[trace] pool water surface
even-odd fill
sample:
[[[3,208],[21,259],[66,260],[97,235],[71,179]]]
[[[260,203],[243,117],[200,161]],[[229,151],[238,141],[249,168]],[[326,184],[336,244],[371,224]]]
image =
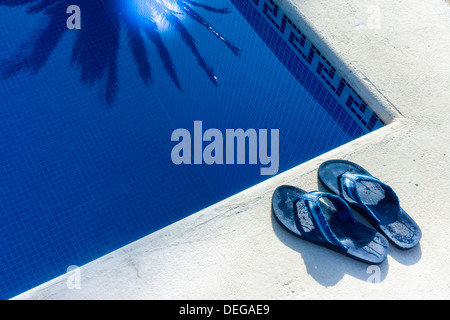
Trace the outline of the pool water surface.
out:
[[[282,10],[272,0],[250,0],[182,1],[167,19],[146,24],[153,14],[146,11],[130,12],[150,1],[156,1],[163,13],[165,1],[147,0],[132,1],[137,7],[107,6],[107,2],[80,1],[69,4],[78,4],[81,10],[81,29],[65,30],[67,13],[57,11],[66,1],[37,13],[27,11],[33,4],[11,7],[0,5],[0,41],[3,49],[0,53],[0,235],[0,299],[7,299],[65,273],[69,266],[80,266],[265,180],[381,127],[383,123],[358,94]],[[245,156],[239,160],[239,147],[226,148],[227,131],[238,130],[255,134],[257,154],[252,154],[251,137],[246,140]],[[191,161],[179,163],[172,156],[181,139],[174,139],[174,131],[191,134]],[[214,142],[217,148],[208,152],[213,159],[221,149],[223,161],[210,162],[205,157],[207,146]],[[271,156],[273,170],[262,175]],[[195,138],[196,129],[201,122],[201,135]],[[210,128],[212,133],[209,140],[204,135]],[[196,149],[203,158],[195,160]],[[214,10],[207,5],[227,9]],[[186,156],[186,148],[178,156]],[[218,142],[219,132],[224,140]]]

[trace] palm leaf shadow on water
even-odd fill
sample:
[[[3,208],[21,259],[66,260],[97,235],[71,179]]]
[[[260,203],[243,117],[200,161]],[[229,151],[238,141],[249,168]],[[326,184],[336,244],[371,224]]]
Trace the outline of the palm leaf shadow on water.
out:
[[[217,8],[190,0],[141,0],[140,6],[148,9],[146,15],[137,19],[136,1],[128,0],[104,0],[100,1],[86,0],[76,0],[77,4],[82,10],[82,29],[77,31],[76,39],[72,49],[71,62],[81,70],[81,81],[86,84],[92,85],[106,77],[106,82],[103,94],[106,101],[109,105],[113,104],[118,90],[118,78],[117,69],[121,27],[125,32],[129,47],[136,63],[141,77],[145,84],[153,83],[152,71],[146,47],[144,43],[146,37],[154,44],[165,70],[180,91],[182,88],[171,55],[163,40],[155,20],[159,18],[165,19],[171,29],[177,32],[189,50],[195,57],[198,64],[213,84],[217,86],[217,78],[213,71],[213,67],[208,64],[197,48],[196,41],[185,26],[179,16],[183,15],[201,25],[222,42],[238,57],[242,51],[226,39],[209,24],[196,9],[221,14],[231,13],[228,8]],[[27,14],[34,14],[43,13],[47,18],[47,24],[39,29],[11,56],[0,63],[0,78],[7,79],[23,71],[35,74],[45,65],[64,34],[69,30],[66,23],[68,16],[65,12],[69,6],[74,4],[72,0],[0,0],[0,5],[11,7],[27,5]],[[174,5],[180,10],[173,10]]]

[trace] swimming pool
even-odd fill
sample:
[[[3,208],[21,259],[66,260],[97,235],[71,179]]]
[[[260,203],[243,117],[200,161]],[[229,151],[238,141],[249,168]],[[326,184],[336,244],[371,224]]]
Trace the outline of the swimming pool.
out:
[[[98,19],[103,12],[102,4],[78,1],[82,12],[82,29],[65,31],[55,44],[56,35],[47,38],[33,55],[43,58],[46,50],[53,49],[37,73],[18,73],[0,80],[0,156],[3,164],[0,168],[0,298],[7,299],[66,272],[69,266],[82,265],[271,177],[260,173],[265,166],[259,153],[253,162],[250,147],[239,165],[238,146],[234,151],[233,164],[226,161],[232,151],[223,146],[222,165],[216,149],[209,154],[217,159],[213,165],[204,156],[210,141],[199,141],[201,159],[195,159],[196,130],[203,136],[209,129],[226,140],[227,130],[252,130],[260,143],[262,130],[267,130],[267,157],[273,148],[272,133],[279,131],[278,167],[271,174],[280,173],[383,126],[383,123],[322,53],[272,0],[217,0],[214,7],[231,9],[231,13],[208,10],[200,6],[191,6],[191,11],[200,14],[196,18],[177,13],[179,20],[195,41],[195,50],[180,26],[175,30],[158,22],[159,34],[150,33],[132,46],[132,26],[106,18]],[[5,44],[0,59],[10,59],[35,31],[43,26],[43,14],[27,14],[27,6],[11,7],[0,6],[0,14],[4,27],[0,31],[0,41]],[[171,141],[177,129],[191,134],[192,160],[178,165],[171,156],[179,141]],[[128,17],[137,21],[148,18],[142,1],[132,1],[141,11]],[[139,53],[139,43],[144,43],[149,60],[147,66]],[[109,85],[115,71],[118,81],[116,86]],[[60,23],[68,17],[51,16]],[[116,55],[118,65],[104,63],[113,61]]]

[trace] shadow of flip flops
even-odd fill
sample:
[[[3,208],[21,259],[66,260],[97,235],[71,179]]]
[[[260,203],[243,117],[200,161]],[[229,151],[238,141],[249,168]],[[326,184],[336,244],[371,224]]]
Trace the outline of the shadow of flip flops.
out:
[[[277,221],[273,214],[271,215],[272,225],[274,232],[281,242],[291,249],[299,253],[306,267],[308,274],[316,280],[321,285],[327,287],[333,286],[339,283],[345,275],[349,275],[362,281],[367,282],[373,282],[374,276],[373,266],[360,262],[323,247],[309,242],[299,238],[286,231]],[[387,260],[376,267],[378,274],[375,282],[382,282],[387,277],[389,266]]]

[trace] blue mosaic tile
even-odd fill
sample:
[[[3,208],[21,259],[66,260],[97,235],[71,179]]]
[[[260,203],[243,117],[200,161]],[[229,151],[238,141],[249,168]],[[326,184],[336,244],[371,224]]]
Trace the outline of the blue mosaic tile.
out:
[[[282,10],[273,0],[258,0],[246,1],[232,0],[233,4],[238,8],[257,32],[269,46],[275,54],[299,81],[303,81],[305,76],[308,77],[312,72],[337,102],[345,107],[352,120],[356,122],[363,132],[369,132],[382,127],[384,123],[374,111],[372,111],[368,105],[347,81],[343,76],[339,75],[335,68],[325,56],[306,36],[301,30]],[[279,39],[282,39],[292,50],[297,55],[297,59],[292,57],[286,58],[285,45],[281,44]],[[271,31],[262,22],[258,17],[262,17],[266,24],[271,26]],[[335,115],[335,110],[331,109],[327,109],[330,115]],[[318,100],[322,98],[322,95],[317,95]],[[296,66],[301,63],[302,67]]]

